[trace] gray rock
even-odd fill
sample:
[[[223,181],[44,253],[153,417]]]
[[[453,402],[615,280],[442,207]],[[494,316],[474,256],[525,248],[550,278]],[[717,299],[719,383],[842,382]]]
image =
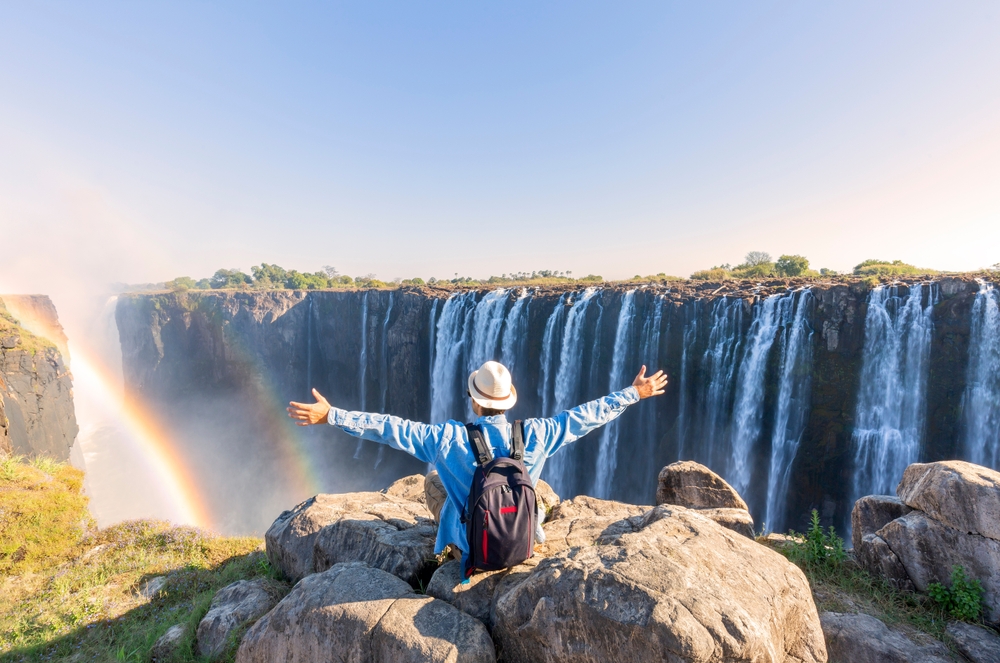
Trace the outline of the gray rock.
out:
[[[755,539],[754,520],[747,510],[732,508],[719,508],[711,509],[705,508],[703,509],[697,509],[698,513],[712,520],[721,526],[747,537],[751,539]]]
[[[679,461],[664,467],[659,473],[656,497],[656,504],[670,504],[692,508],[733,508],[748,511],[748,506],[738,493],[723,479],[704,465],[691,461]]]
[[[811,591],[803,573],[781,555],[720,526],[693,510],[672,506],[660,506],[606,531],[595,544],[571,548],[541,561],[528,576],[496,600],[494,634],[506,660],[541,662],[572,661],[576,663],[650,660],[652,655],[665,661],[827,661],[826,649]]]
[[[856,563],[873,575],[881,577],[899,590],[908,591],[915,591],[915,587],[908,574],[906,568],[884,539],[876,534],[865,534],[860,542],[856,544],[854,550]]]
[[[281,514],[265,534],[267,557],[272,565],[293,581],[297,581],[310,574],[342,561],[363,561],[384,566],[385,570],[413,577],[417,569],[422,569],[428,554],[433,557],[433,546],[436,530],[431,514],[423,505],[392,495],[380,493],[361,492],[335,495],[320,494]],[[320,537],[322,530],[332,526],[333,530]],[[398,543],[400,550],[389,550]]]
[[[269,663],[280,660],[289,663],[307,663],[341,661],[359,663],[387,663],[401,661],[479,662],[496,660],[489,636],[481,623],[447,604],[432,598],[418,597],[407,584],[395,576],[359,563],[339,564],[324,572],[311,575],[301,580],[283,600],[248,631],[237,653],[237,663]]]
[[[427,595],[447,602],[467,614],[481,621],[488,629],[492,629],[493,611],[497,597],[510,590],[518,583],[527,578],[529,573],[539,562],[541,558],[536,556],[527,560],[521,565],[500,571],[484,572],[476,572],[464,585],[461,569],[461,563],[457,560],[448,562],[437,569],[431,579],[426,590]]]
[[[150,578],[140,585],[138,592],[140,596],[148,600],[153,599],[163,587],[166,583],[167,579],[166,576],[158,576]]]
[[[895,496],[883,495],[870,495],[861,498],[856,501],[852,510],[851,518],[853,547],[857,550],[860,546],[864,535],[875,534],[883,527],[893,520],[909,513],[912,509]]]
[[[171,627],[155,642],[151,650],[150,655],[152,663],[164,663],[174,659],[181,644],[187,632],[185,624],[179,624]]]
[[[910,507],[921,510],[936,520],[965,533],[978,534],[1000,542],[1000,472],[962,461],[942,461],[933,463],[910,465],[905,471],[897,490],[900,499]]]
[[[628,518],[641,515],[651,508],[647,506],[638,506],[581,495],[570,500],[563,501],[553,509],[543,527],[546,537],[546,542],[536,545],[536,552],[546,556],[574,547],[591,545],[607,531],[632,531],[632,525],[627,522]]]
[[[878,533],[903,565],[909,577],[919,591],[926,591],[929,584],[935,581],[949,586],[953,565],[962,565],[968,576],[979,580],[983,588],[987,619],[992,622],[1000,621],[1000,542],[983,536],[969,534],[950,527],[932,518],[920,511],[915,510],[887,524]]]
[[[830,663],[948,663],[953,661],[945,647],[940,643],[919,646],[900,633],[890,629],[881,621],[869,615],[826,612],[820,615]]]
[[[973,663],[1000,663],[1000,636],[995,632],[976,625],[960,622],[953,622],[948,625],[946,630],[948,634],[954,641],[960,652]]]
[[[406,500],[426,505],[425,492],[424,487],[425,475],[416,474],[399,479],[380,492],[384,494],[399,497]]]
[[[215,656],[223,651],[231,634],[244,625],[259,618],[273,608],[280,598],[280,591],[265,579],[239,580],[218,591],[212,601],[209,610],[199,624],[196,635],[197,645],[197,653],[202,656]]]
[[[415,586],[420,578],[438,565],[434,551],[438,527],[427,516],[426,507],[407,501],[370,505],[365,513],[352,513],[323,528],[316,537],[314,547],[314,571],[321,572],[339,563],[359,561],[397,576]]]
[[[561,501],[559,497],[548,483],[543,480],[539,479],[535,486],[536,499],[544,508],[546,513],[550,513]]]

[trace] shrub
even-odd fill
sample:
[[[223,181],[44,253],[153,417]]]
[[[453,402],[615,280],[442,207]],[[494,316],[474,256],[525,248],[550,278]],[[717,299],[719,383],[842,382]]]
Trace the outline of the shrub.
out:
[[[874,275],[881,276],[900,276],[930,274],[938,273],[934,270],[921,268],[905,263],[900,260],[888,261],[874,259],[870,259],[856,265],[853,271],[855,275],[862,276]]]
[[[775,265],[775,270],[779,275],[791,277],[803,275],[809,270],[809,260],[802,256],[798,255],[781,255]]]
[[[694,280],[701,280],[716,281],[728,279],[732,277],[731,273],[727,270],[721,267],[713,267],[712,269],[696,271],[689,277]]]
[[[938,603],[956,619],[973,622],[978,620],[983,610],[983,588],[977,579],[967,577],[964,569],[960,564],[952,567],[951,580],[951,587],[946,587],[940,583],[929,583],[928,588],[928,593],[934,601]]]
[[[832,525],[825,533],[820,524],[818,511],[814,509],[811,515],[810,526],[806,534],[798,534],[793,531],[789,531],[789,535],[794,541],[788,552],[788,558],[807,567],[838,567],[846,558],[843,540],[836,533]]]
[[[179,277],[165,283],[166,288],[173,291],[183,291],[197,287],[197,283],[191,277],[183,276],[184,277]]]
[[[246,287],[253,283],[253,279],[248,275],[237,269],[218,269],[209,281],[213,289],[225,289]]]

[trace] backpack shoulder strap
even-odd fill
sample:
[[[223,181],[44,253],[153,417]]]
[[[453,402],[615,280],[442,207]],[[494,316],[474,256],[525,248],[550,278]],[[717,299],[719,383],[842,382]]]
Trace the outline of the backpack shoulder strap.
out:
[[[465,424],[470,441],[472,444],[479,466],[485,466],[493,457],[492,451],[487,443],[480,427],[472,422]]]
[[[516,460],[522,460],[524,455],[525,448],[524,441],[524,422],[521,420],[516,420],[512,426],[511,447],[512,452],[510,457]]]

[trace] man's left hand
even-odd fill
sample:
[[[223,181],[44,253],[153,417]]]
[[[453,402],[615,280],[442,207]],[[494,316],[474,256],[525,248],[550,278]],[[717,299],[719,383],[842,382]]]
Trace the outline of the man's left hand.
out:
[[[645,374],[647,369],[644,364],[632,384],[637,389],[640,399],[643,399],[663,394],[668,380],[662,369],[647,378]]]
[[[317,402],[313,404],[308,404],[295,402],[291,402],[287,410],[291,418],[296,420],[296,425],[303,426],[324,423],[328,423],[328,415],[331,407],[328,401],[314,388],[312,393]]]

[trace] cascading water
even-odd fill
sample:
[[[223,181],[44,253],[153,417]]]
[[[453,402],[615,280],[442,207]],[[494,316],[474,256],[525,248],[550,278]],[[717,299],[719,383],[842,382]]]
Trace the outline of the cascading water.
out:
[[[701,446],[695,455],[709,467],[719,467],[721,459],[718,454],[720,445],[726,445],[730,435],[730,427],[734,381],[739,360],[742,340],[742,323],[744,306],[741,300],[722,297],[713,304],[711,316],[712,320],[707,347],[702,357],[702,369],[708,379],[702,383],[698,401],[701,405]]]
[[[906,466],[918,460],[926,420],[926,395],[931,338],[933,329],[932,312],[936,297],[936,286],[913,284],[904,295],[899,287],[877,287],[870,293],[866,318],[861,378],[856,411],[856,426],[853,436],[855,446],[853,491],[855,498],[870,494],[892,494]]]
[[[808,415],[812,367],[812,335],[808,315],[814,298],[808,289],[798,293],[781,298],[778,313],[782,327],[780,346],[779,387],[772,435],[765,519],[766,525],[775,531],[785,531],[785,513],[791,469],[805,428]]]
[[[431,422],[443,422],[454,416],[456,389],[462,387],[458,376],[464,366],[462,362],[463,347],[465,342],[465,321],[467,313],[474,303],[475,292],[451,295],[442,308],[436,331],[436,346],[432,371],[431,386]]]
[[[740,368],[733,412],[733,431],[729,461],[726,478],[741,495],[745,494],[750,485],[752,455],[761,438],[764,416],[764,398],[768,361],[778,328],[779,318],[777,311],[783,295],[774,295],[755,305],[753,321],[750,328],[748,346]]]
[[[980,289],[976,296],[972,309],[967,383],[963,399],[963,447],[965,455],[971,462],[1000,470],[1000,294],[991,283],[980,282]]]
[[[390,290],[388,299],[388,303],[382,328],[380,361],[381,403],[379,412],[386,412],[387,398],[389,381],[388,352],[388,330],[394,302],[394,293]],[[385,449],[384,445],[379,444],[374,468],[378,468],[384,457]]]
[[[366,382],[368,357],[367,346],[368,309],[369,291],[366,290],[362,297],[361,320],[361,342],[359,366],[359,411],[367,411],[366,404],[366,396],[367,386]],[[358,439],[353,459],[359,459],[363,446],[363,440]]]
[[[679,410],[677,424],[677,442],[678,450],[677,455],[680,460],[688,460],[691,456],[691,452],[687,449],[690,423],[688,413],[690,406],[688,395],[691,391],[693,354],[698,335],[698,315],[701,302],[696,299],[684,308],[685,316],[681,360]]]
[[[583,328],[587,311],[597,292],[597,288],[588,288],[583,291],[567,313],[562,338],[559,366],[555,376],[553,393],[556,411],[562,411],[575,406],[580,398],[581,390],[580,379],[584,353]],[[564,493],[568,491],[569,476],[572,471],[571,448],[553,456],[546,465],[547,479],[557,493]],[[556,412],[547,412],[547,416],[552,416]]]
[[[530,295],[527,289],[522,289],[518,297],[512,306],[506,317],[501,345],[501,361],[513,375],[518,368],[518,357],[523,355],[527,337],[527,305],[530,300]]]
[[[561,335],[566,316],[566,299],[568,295],[563,295],[558,300],[545,325],[542,341],[542,351],[540,359],[540,377],[538,387],[538,398],[541,405],[541,416],[553,416],[554,412],[554,376],[556,371],[555,364],[558,349],[557,342]]]
[[[623,297],[617,323],[612,362],[612,367],[609,378],[609,392],[616,390],[627,380],[629,368],[627,364],[632,361],[630,350],[633,334],[635,311],[635,290],[629,290]],[[597,462],[594,472],[592,491],[593,496],[605,499],[609,498],[617,463],[618,444],[620,420],[615,420],[603,428],[601,437]]]

